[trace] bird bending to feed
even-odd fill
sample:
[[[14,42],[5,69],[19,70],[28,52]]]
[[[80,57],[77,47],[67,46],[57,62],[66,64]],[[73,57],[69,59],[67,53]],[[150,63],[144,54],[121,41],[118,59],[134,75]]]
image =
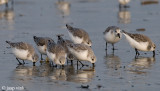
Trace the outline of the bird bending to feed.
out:
[[[65,65],[67,55],[64,48],[60,45],[55,43],[52,39],[52,41],[50,40],[48,40],[47,49],[47,55],[51,61],[52,60],[54,62],[55,66],[60,65],[64,66],[64,63]]]
[[[84,30],[79,28],[75,28],[71,26],[68,24],[66,24],[66,26],[68,30],[69,35],[72,41],[76,44],[84,44],[90,46],[92,45],[92,42],[89,37],[88,33]]]
[[[96,61],[96,57],[92,49],[88,46],[84,44],[72,44],[74,43],[67,45],[68,49],[71,53],[71,54],[75,56],[73,57],[76,57],[77,61],[78,59],[77,64],[78,67],[78,60],[82,65],[83,67],[84,65],[79,61],[87,61],[91,63],[92,63],[93,66],[93,68]]]
[[[23,65],[22,64],[19,60],[19,59],[22,60],[23,60],[23,64],[25,64],[24,60],[29,60],[33,62],[33,66],[35,66],[35,64],[38,60],[38,56],[35,52],[34,48],[29,44],[24,42],[13,42],[15,43],[8,41],[5,42],[8,43],[11,47],[12,51],[16,58],[19,63],[19,65]]]
[[[67,54],[67,60],[70,60],[71,62],[71,64],[73,64],[73,60],[75,60],[75,58],[69,51],[67,47],[68,44],[72,44],[73,42],[69,40],[65,39],[64,40],[62,36],[64,35],[59,35],[61,34],[57,35],[58,39],[57,44],[60,44],[65,50]],[[67,62],[68,64],[68,61]]]
[[[140,51],[153,51],[153,56],[155,56],[155,50],[156,46],[149,37],[146,36],[142,34],[132,34],[127,32],[123,30],[122,31],[130,45],[135,49],[136,53],[136,57],[137,57],[141,54],[137,51],[139,50]]]
[[[51,40],[52,42],[52,39],[48,37],[39,37],[33,36],[34,42],[36,43],[39,53],[40,51],[41,56],[41,60],[43,60],[42,55],[47,55],[47,52],[46,54],[48,40]]]
[[[122,34],[120,28],[115,26],[110,26],[102,33],[104,34],[104,38],[106,42],[106,51],[107,49],[107,45],[108,43],[112,44],[113,48],[113,50],[115,50],[114,45],[115,43],[119,42],[122,36]]]

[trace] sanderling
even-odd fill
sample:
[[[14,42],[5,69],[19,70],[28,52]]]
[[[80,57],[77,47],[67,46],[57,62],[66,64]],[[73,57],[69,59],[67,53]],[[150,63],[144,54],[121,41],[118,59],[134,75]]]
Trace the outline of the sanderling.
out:
[[[77,64],[78,67],[78,60],[82,65],[83,67],[84,65],[79,61],[89,61],[91,64],[92,62],[93,68],[96,61],[96,57],[92,49],[88,46],[84,44],[72,44],[74,43],[67,45],[69,51],[70,51],[72,55],[74,55],[75,58],[76,56],[77,61],[78,59]]]
[[[119,42],[122,36],[122,34],[120,28],[119,28],[115,26],[110,26],[102,33],[104,34],[104,38],[106,41],[106,51],[107,49],[107,43],[108,43],[112,44],[113,48],[113,50],[115,50],[114,47],[114,43],[115,43]]]
[[[39,37],[33,36],[33,38],[37,46],[39,53],[40,51],[41,56],[41,60],[43,60],[42,55],[47,55],[46,51],[47,49],[47,44],[48,40],[51,40],[52,42],[52,39],[47,37]]]
[[[84,30],[79,28],[75,28],[67,24],[66,25],[66,26],[68,30],[69,35],[72,41],[76,44],[84,44],[90,46],[92,45],[92,42],[89,37],[88,33]]]
[[[119,0],[119,8],[128,8],[130,6],[126,5],[131,1],[129,0]]]
[[[55,43],[54,41],[48,40],[47,49],[47,55],[49,58],[51,60],[55,63],[53,64],[65,66],[63,65],[65,64],[67,55],[64,48],[60,45]]]
[[[67,47],[68,44],[72,44],[73,42],[71,40],[63,39],[63,36],[62,38],[63,35],[57,35],[58,39],[57,44],[60,44],[65,50],[67,54],[67,60],[69,60],[71,61],[71,64],[73,64],[73,60],[75,60],[75,58],[69,51]],[[68,62],[69,61],[67,61],[67,62]]]
[[[8,41],[5,42],[7,43],[11,46],[13,54],[14,54],[16,58],[19,63],[20,66],[22,64],[19,60],[19,59],[22,60],[23,60],[23,64],[24,64],[25,64],[24,60],[29,60],[33,62],[33,66],[35,66],[35,64],[38,60],[38,56],[35,52],[34,48],[29,44],[24,42],[15,42],[15,43]]]
[[[143,51],[153,51],[153,56],[155,56],[155,51],[156,45],[152,42],[150,38],[142,34],[132,34],[127,32],[123,30],[122,31],[130,45],[134,48],[135,48],[136,53],[136,57],[138,57],[140,55],[138,51],[138,50]]]

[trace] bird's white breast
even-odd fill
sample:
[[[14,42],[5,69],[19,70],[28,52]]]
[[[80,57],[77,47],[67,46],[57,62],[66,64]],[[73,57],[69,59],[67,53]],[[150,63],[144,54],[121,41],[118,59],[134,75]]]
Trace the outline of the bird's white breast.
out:
[[[45,54],[46,56],[46,45],[42,45],[44,46],[37,46],[38,49],[41,54]]]
[[[131,38],[131,37],[124,33],[124,35],[125,35],[127,40],[132,47],[137,49],[141,51],[149,51],[147,50],[148,42],[138,42],[135,40]]]
[[[75,44],[81,44],[83,42],[83,38],[79,38],[78,36],[73,36],[73,34],[69,32],[68,32],[71,39]]]
[[[54,61],[54,60],[56,56],[56,55],[52,53],[47,51],[47,56],[48,56],[50,60]]]
[[[14,48],[12,48],[12,51],[14,55],[18,58],[22,60],[24,60],[28,59],[27,56],[29,52],[27,51],[29,50],[25,50]]]
[[[106,41],[106,42],[111,43],[115,43],[119,41],[120,39],[121,38],[117,37],[113,34],[110,33],[112,32],[107,32],[109,33],[105,33],[104,38]]]
[[[71,53],[75,56],[76,56],[76,58],[83,61],[87,61],[88,60],[87,56],[88,54],[88,50],[85,50],[77,51],[71,48],[69,49]]]

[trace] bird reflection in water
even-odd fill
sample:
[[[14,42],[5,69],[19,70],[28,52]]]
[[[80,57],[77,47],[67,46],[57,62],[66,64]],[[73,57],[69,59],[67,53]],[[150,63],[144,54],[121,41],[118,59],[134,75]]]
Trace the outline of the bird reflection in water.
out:
[[[121,62],[119,57],[115,55],[113,54],[115,53],[111,54],[107,54],[106,52],[106,56],[103,58],[106,60],[105,63],[108,70],[109,70],[108,73],[113,76],[120,76],[121,74],[120,70],[119,70],[121,67]]]
[[[68,81],[72,82],[81,83],[86,83],[91,81],[95,74],[95,69],[93,68],[89,68],[87,69],[77,70],[75,74],[71,75],[68,79]]]
[[[52,67],[51,67],[47,64],[43,64],[45,65],[35,66],[29,66],[21,65],[17,66],[15,70],[15,74],[18,76],[23,76],[21,77],[28,76],[32,76],[30,77],[35,76],[41,77],[48,76],[50,75],[52,71]]]
[[[131,72],[138,74],[146,74],[147,73],[147,69],[151,67],[154,63],[155,61],[155,57],[141,57],[137,58],[133,59],[133,60],[129,65],[128,71],[129,70]]]
[[[19,81],[19,80],[21,81],[25,81],[25,82],[29,80],[33,80],[36,77],[42,77],[46,78],[46,82],[47,80],[48,82],[47,78],[48,79],[51,81],[68,81],[70,82],[83,83],[81,82],[85,83],[91,81],[94,76],[95,70],[94,68],[83,69],[79,70],[75,70],[74,67],[75,66],[66,66],[63,68],[54,68],[49,66],[49,64],[43,64],[39,66],[29,66],[21,65],[17,66],[15,70],[14,71],[14,76],[11,76],[14,78]]]
[[[11,3],[11,7],[13,7],[14,1],[15,0],[0,0],[0,5],[4,5],[5,3],[5,7],[8,8],[10,6],[8,5],[10,1]]]
[[[123,24],[129,24],[131,21],[131,15],[130,11],[127,10],[129,9],[123,9],[119,8],[118,15],[118,23]]]
[[[14,26],[13,28],[14,20],[14,13],[13,8],[5,8],[4,10],[0,10],[0,19],[1,25],[3,25],[8,26],[6,27],[10,30],[13,30]]]
[[[70,13],[70,9],[71,5],[70,2],[69,2],[62,0],[58,0],[56,3],[57,7],[59,11],[62,15],[64,18],[64,16],[68,16]]]
[[[53,76],[50,76],[52,80],[59,80],[72,82],[81,83],[85,83],[91,81],[91,80],[94,76],[94,74],[95,70],[91,68],[92,69],[88,69],[78,70],[76,71],[73,66],[70,66],[70,67],[62,69],[54,69],[54,71],[52,75]]]

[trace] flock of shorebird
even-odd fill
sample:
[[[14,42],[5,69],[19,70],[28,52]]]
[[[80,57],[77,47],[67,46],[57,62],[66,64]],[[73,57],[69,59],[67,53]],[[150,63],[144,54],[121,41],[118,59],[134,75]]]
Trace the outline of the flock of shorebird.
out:
[[[38,51],[40,52],[41,56],[41,60],[43,60],[42,55],[47,55],[50,61],[52,66],[54,66],[61,65],[62,67],[65,65],[66,61],[70,60],[72,64],[73,59],[74,60],[77,60],[77,67],[79,61],[83,66],[85,65],[81,62],[83,61],[87,61],[91,63],[92,63],[93,67],[95,66],[94,64],[96,61],[96,57],[91,47],[92,46],[92,42],[87,32],[84,30],[80,28],[75,28],[68,24],[66,24],[69,36],[70,36],[71,40],[63,39],[62,35],[57,35],[58,39],[57,43],[52,39],[48,37],[41,37],[33,36],[34,42],[36,43]],[[112,44],[113,48],[115,51],[114,44],[120,41],[122,37],[122,33],[125,36],[131,46],[135,49],[136,53],[136,57],[138,57],[140,55],[138,51],[153,51],[153,56],[155,56],[155,50],[156,46],[155,45],[150,39],[150,38],[144,35],[140,34],[132,34],[120,29],[119,27],[115,26],[110,26],[102,33],[104,34],[104,38],[106,41],[106,50],[107,48],[107,43]],[[25,64],[24,60],[29,60],[33,62],[33,66],[37,62],[39,57],[38,56],[34,49],[30,44],[23,42],[15,42],[5,41],[11,46],[12,50],[12,51],[20,65],[23,64]],[[18,59],[23,60],[23,63],[22,63]]]
[[[36,43],[38,51],[40,52],[41,56],[41,60],[43,60],[42,55],[47,55],[47,61],[49,57],[50,62],[51,60],[51,65],[54,66],[60,65],[63,66],[65,65],[66,61],[70,60],[72,64],[73,62],[73,60],[77,60],[77,65],[78,67],[78,62],[82,64],[83,67],[85,65],[81,62],[83,61],[87,61],[91,63],[92,63],[93,67],[95,66],[95,63],[97,59],[91,47],[92,46],[92,42],[90,38],[88,33],[84,30],[80,28],[75,28],[68,24],[66,24],[66,27],[71,40],[63,39],[62,35],[57,35],[58,39],[57,43],[52,39],[48,37],[41,37],[33,36],[34,42]],[[120,41],[122,37],[122,33],[124,35],[131,46],[132,47],[134,48],[136,53],[136,57],[137,57],[141,54],[137,51],[151,51],[153,52],[153,56],[155,56],[155,51],[156,45],[152,42],[150,38],[144,35],[140,34],[132,34],[120,29],[119,27],[115,26],[110,26],[102,33],[104,34],[104,38],[106,42],[106,51],[107,49],[107,43],[112,44],[113,48],[115,51],[114,44]],[[35,51],[32,45],[29,44],[25,42],[14,42],[6,41],[11,47],[12,51],[16,58],[19,63],[19,65],[24,64],[25,64],[24,60],[29,60],[33,62],[33,66],[38,61],[39,57],[37,53]],[[126,8],[129,6],[125,5],[131,0],[119,0],[120,6],[119,4],[120,9],[122,7]],[[20,62],[20,60],[23,60],[23,63]]]

